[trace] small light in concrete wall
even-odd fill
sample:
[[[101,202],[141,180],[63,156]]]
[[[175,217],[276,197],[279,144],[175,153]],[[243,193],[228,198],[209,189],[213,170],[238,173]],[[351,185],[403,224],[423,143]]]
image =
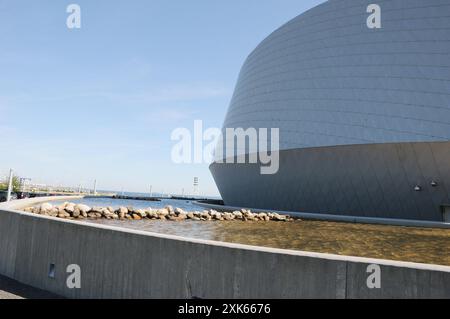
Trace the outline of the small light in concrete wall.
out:
[[[419,185],[416,185],[414,189],[416,192],[420,192],[422,189],[423,188]]]
[[[437,187],[438,185],[439,184],[435,181],[432,181],[431,184],[432,187]]]
[[[55,278],[55,264],[51,263],[49,267],[48,277],[51,278]]]

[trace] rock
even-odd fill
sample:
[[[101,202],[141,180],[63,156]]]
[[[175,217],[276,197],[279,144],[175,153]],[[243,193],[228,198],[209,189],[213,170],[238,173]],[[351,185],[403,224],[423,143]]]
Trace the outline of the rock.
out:
[[[78,207],[75,207],[75,209],[73,213],[72,212],[72,217],[75,217],[76,218],[80,216],[81,214],[81,213]]]
[[[174,212],[175,212],[172,206],[170,205],[169,205],[165,207],[171,216]]]
[[[91,208],[87,205],[81,204],[66,203],[56,206],[49,203],[44,203],[38,206],[28,207],[22,210],[26,212],[61,218],[71,219],[98,218],[127,220],[157,219],[161,220],[182,221],[189,219],[195,221],[212,221],[210,220],[225,221],[241,220],[248,221],[282,221],[286,222],[298,220],[288,215],[282,215],[277,213],[267,212],[253,213],[247,209],[241,209],[240,211],[226,212],[219,212],[215,210],[209,210],[189,212],[185,211],[181,208],[177,207],[175,209],[170,205],[158,210],[150,208],[144,209],[134,209],[131,207],[121,207],[116,210],[111,207],[95,207]]]
[[[146,212],[142,209],[136,209],[138,210],[134,210],[134,214],[138,215],[142,218],[141,219],[146,217],[147,216]]]
[[[166,208],[158,210],[158,216],[163,216],[165,217],[169,215],[169,210]]]
[[[65,219],[70,218],[71,216],[70,214],[64,211],[62,211],[58,213],[57,216],[57,217]]]
[[[179,208],[175,208],[175,214],[180,215],[185,214],[185,215],[187,214],[183,209]]]
[[[72,214],[74,212],[75,208],[75,204],[71,203],[67,204],[69,205],[65,205],[67,206],[64,208],[67,213]]]
[[[106,217],[111,217],[111,212],[106,208],[102,208],[100,213],[102,216],[108,218]]]
[[[146,217],[149,219],[154,219],[158,217],[157,211],[150,210],[146,210]]]
[[[90,212],[91,208],[89,206],[82,204],[78,204],[74,207],[79,210],[80,214],[85,213],[86,213]]]
[[[90,212],[93,213],[102,213],[104,209],[101,207],[93,207]]]
[[[59,213],[59,211],[57,207],[54,207],[54,208],[45,213],[45,215],[53,217],[57,217]],[[62,210],[63,213],[66,213],[64,212],[66,211]]]
[[[286,216],[283,216],[277,213],[274,213],[273,216],[273,220],[278,221],[286,221]]]
[[[225,213],[223,216],[223,217],[226,221],[230,221],[234,219],[235,218],[233,214],[229,213]]]
[[[45,214],[53,208],[53,205],[49,203],[44,203],[40,205],[40,212],[41,214]]]
[[[150,208],[148,208],[144,210],[147,218],[151,218],[155,215],[153,215],[153,210]]]
[[[65,209],[65,207],[70,203],[68,202],[64,202],[64,203],[57,206],[58,209]]]
[[[56,216],[59,212],[58,208],[57,207],[53,207],[53,208],[49,210],[45,213],[47,213],[47,215],[52,216]],[[63,209],[62,212],[65,212]]]
[[[242,219],[243,215],[242,212],[238,211],[234,211],[232,214],[234,215],[236,219]]]
[[[256,221],[258,220],[257,215],[254,214],[249,211],[247,211],[244,213],[243,214],[244,217],[243,217],[245,221]]]
[[[204,213],[208,213],[209,215],[213,217],[220,213],[215,210],[212,210],[212,209],[208,211],[204,211]]]
[[[209,216],[210,218],[210,215],[208,211],[204,211],[201,215],[200,218],[207,219]]]

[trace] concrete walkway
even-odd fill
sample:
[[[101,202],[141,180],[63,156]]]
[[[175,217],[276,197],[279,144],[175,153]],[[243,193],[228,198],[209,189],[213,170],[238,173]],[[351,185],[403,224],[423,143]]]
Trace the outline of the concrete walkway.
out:
[[[11,279],[7,278],[3,276],[0,276],[0,299],[61,299],[61,297],[30,286],[25,285]]]

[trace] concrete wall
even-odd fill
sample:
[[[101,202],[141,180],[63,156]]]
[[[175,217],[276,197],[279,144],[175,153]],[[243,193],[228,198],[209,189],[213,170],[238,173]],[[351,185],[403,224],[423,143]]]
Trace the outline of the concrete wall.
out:
[[[0,205],[0,273],[23,283],[71,298],[302,298],[379,298],[384,297],[407,298],[450,298],[450,267],[397,262],[255,247],[184,238],[62,220],[8,210]],[[68,289],[66,285],[66,267],[71,264],[80,264],[82,289]],[[368,264],[381,265],[382,289],[369,290],[366,285]],[[55,279],[48,277],[50,263],[56,266]]]

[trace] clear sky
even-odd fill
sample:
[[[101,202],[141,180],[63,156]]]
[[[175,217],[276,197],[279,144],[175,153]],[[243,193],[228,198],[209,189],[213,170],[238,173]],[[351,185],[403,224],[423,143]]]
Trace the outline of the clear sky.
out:
[[[292,18],[323,1],[318,0],[96,0],[0,0],[0,175],[5,175],[11,166],[23,177],[33,178],[33,182],[58,185],[91,187],[94,179],[98,180],[98,189],[146,192],[152,184],[153,191],[179,194],[184,187],[187,194],[192,191],[193,176],[198,176],[202,195],[218,195],[217,189],[206,164],[179,165],[171,162],[171,150],[174,144],[170,137],[172,130],[180,127],[193,128],[193,120],[202,119],[206,127],[221,127],[241,67],[247,55],[270,33]],[[81,6],[81,29],[68,30],[66,8],[71,2]]]

